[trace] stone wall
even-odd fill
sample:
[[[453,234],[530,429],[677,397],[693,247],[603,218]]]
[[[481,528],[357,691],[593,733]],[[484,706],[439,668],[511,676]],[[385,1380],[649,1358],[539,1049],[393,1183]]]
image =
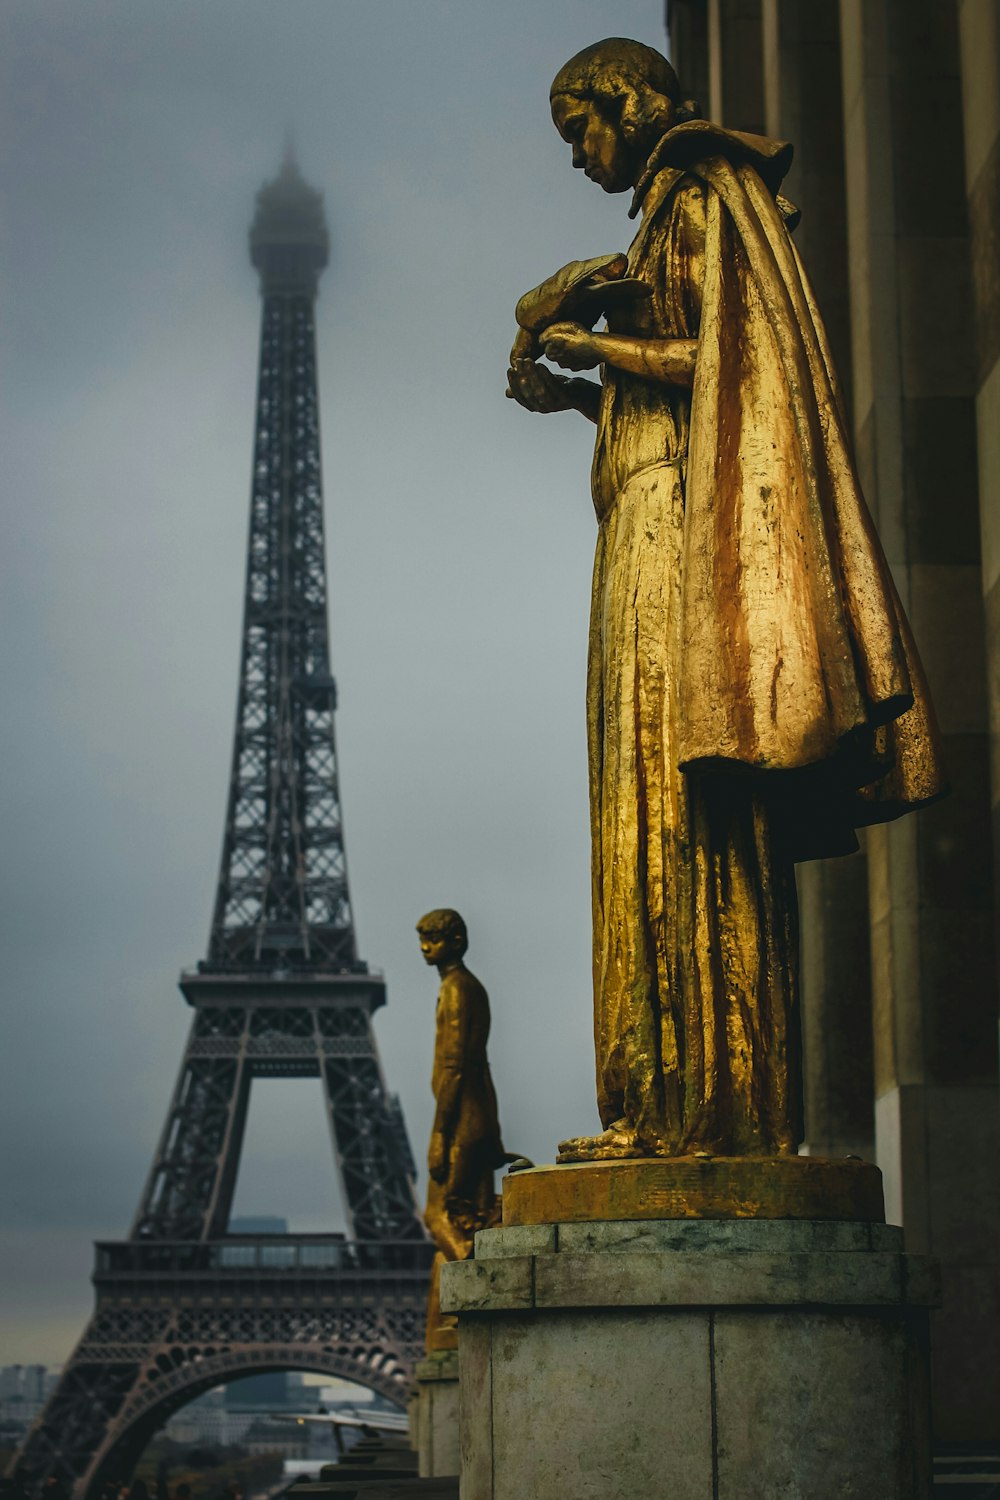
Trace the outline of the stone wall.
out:
[[[1000,812],[1000,0],[671,0],[667,7],[673,59],[680,74],[708,77],[708,114],[735,128],[761,128],[797,143],[787,192],[804,210],[797,235],[849,387],[860,475],[924,660],[941,725],[952,792],[948,799],[914,817],[869,832],[862,855],[801,868],[807,1151],[833,1154],[874,1149],[885,1177],[888,1217],[905,1226],[908,1249],[940,1257],[945,1301],[933,1328],[935,1421],[939,1438],[997,1439],[1000,1415],[991,1391],[1000,1355],[1000,1206],[994,862]]]

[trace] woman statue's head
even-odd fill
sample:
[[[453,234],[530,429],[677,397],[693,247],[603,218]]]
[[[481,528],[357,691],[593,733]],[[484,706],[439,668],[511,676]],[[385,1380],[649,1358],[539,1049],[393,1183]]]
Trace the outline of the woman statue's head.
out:
[[[678,79],[669,62],[653,48],[625,38],[608,38],[579,52],[560,69],[549,92],[552,116],[560,135],[573,147],[573,164],[609,193],[623,192],[633,187],[658,139],[675,124],[698,116],[696,104],[683,100]]]

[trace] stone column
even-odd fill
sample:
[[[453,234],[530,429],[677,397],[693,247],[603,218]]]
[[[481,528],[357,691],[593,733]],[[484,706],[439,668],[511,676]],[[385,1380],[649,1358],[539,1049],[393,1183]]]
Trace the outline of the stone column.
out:
[[[800,903],[805,1127],[804,1151],[818,1156],[874,1155],[874,1128],[869,940],[866,856],[862,850],[849,858],[805,863],[797,869]],[[796,156],[782,190],[803,212],[794,236],[822,312],[845,395],[849,396],[851,371],[840,46],[839,0],[813,0],[805,7],[796,0],[762,0],[763,69],[766,134],[793,142]],[[740,122],[732,116],[725,122],[736,128]]]
[[[977,338],[975,375],[978,443],[978,470],[992,770],[994,850],[1000,847],[1000,0],[963,0],[960,9],[961,76],[965,145],[965,167],[972,263],[972,278]]]
[[[992,923],[992,860],[975,416],[976,368],[963,148],[957,4],[938,0],[840,0],[852,333],[854,419],[860,474],[930,677],[953,787],[951,798],[916,816],[869,832],[869,862],[877,1154],[885,1177],[887,1219],[905,1226],[908,1249],[934,1254],[943,1264],[943,1306],[932,1322],[934,1420],[938,1438],[973,1439],[997,1436],[1000,1411],[993,1392],[1000,1352],[997,1286],[998,1156],[996,973]]]
[[[805,7],[796,0],[761,0],[765,134],[794,144],[794,159],[782,191],[803,211],[794,236],[817,296],[842,385],[849,396],[851,370],[849,285],[848,281],[840,40],[839,0],[811,0]],[[744,128],[732,114],[725,122],[734,128]]]
[[[761,14],[762,0],[708,0],[708,118],[731,127],[755,133],[764,133],[764,88]]]
[[[665,18],[670,58],[685,91],[685,97],[695,99],[707,115],[709,108],[708,50],[708,0],[666,0]]]
[[[875,1158],[871,1003],[866,859],[863,851],[843,859],[811,862],[797,868],[800,907],[804,1110],[805,1139],[800,1149],[803,1154],[825,1157],[856,1155],[870,1161]]]
[[[961,80],[965,145],[965,176],[971,249],[973,298],[977,338],[975,377],[982,574],[986,629],[986,669],[990,735],[994,873],[1000,848],[1000,0],[963,0],[960,9]],[[998,1239],[1000,1235],[1000,1215],[995,1198],[989,1203],[968,1261],[969,1303],[983,1286],[982,1303],[991,1318],[994,1342],[992,1359],[995,1370],[1000,1307]],[[989,1345],[984,1341],[974,1368],[988,1381]],[[1000,1421],[995,1418],[987,1435],[996,1438]]]

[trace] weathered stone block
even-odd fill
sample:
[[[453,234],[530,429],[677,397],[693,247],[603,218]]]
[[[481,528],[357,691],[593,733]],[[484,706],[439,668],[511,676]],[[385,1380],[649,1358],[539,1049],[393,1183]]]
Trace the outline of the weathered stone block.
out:
[[[503,1226],[478,1232],[475,1241],[475,1255],[490,1258],[530,1255],[555,1251],[556,1245],[557,1227],[553,1224]]]
[[[887,1326],[881,1319],[845,1314],[838,1316],[801,1310],[763,1317],[749,1312],[719,1311],[713,1322],[713,1361],[718,1433],[718,1494],[746,1500],[776,1500],[780,1497],[905,1496],[927,1493],[915,1480],[912,1451],[900,1447],[900,1423],[885,1416],[908,1409],[908,1331],[903,1321]]]
[[[461,1467],[459,1403],[459,1371],[458,1354],[454,1351],[437,1351],[418,1363],[415,1369],[415,1412],[411,1427],[415,1434],[420,1478],[459,1475]]]
[[[857,1251],[871,1248],[902,1249],[902,1233],[894,1228],[879,1246],[872,1246],[872,1230],[886,1231],[888,1226],[836,1221],[719,1220],[715,1221],[665,1220],[568,1223],[558,1226],[559,1253],[604,1251],[633,1252],[703,1250],[707,1247],[734,1252],[793,1251]]]
[[[441,1273],[441,1306],[443,1312],[474,1311],[479,1307],[516,1309],[531,1307],[533,1298],[533,1259],[527,1256],[502,1259],[453,1262],[443,1265]]]
[[[539,1254],[519,1257],[496,1230],[481,1235],[477,1253],[501,1252],[492,1262],[449,1267],[448,1305],[459,1313],[463,1500],[635,1500],[636,1496],[745,1500],[830,1496],[878,1496],[880,1500],[924,1500],[929,1482],[926,1365],[926,1304],[937,1294],[933,1265],[902,1253],[898,1228],[831,1221],[647,1221],[559,1224]],[[513,1297],[530,1297],[533,1304],[515,1308]]]
[[[467,1500],[493,1500],[493,1451],[492,1428],[493,1395],[492,1342],[492,1321],[469,1320],[462,1336],[459,1401],[461,1474]]]
[[[900,1256],[868,1252],[855,1256],[842,1253],[733,1254],[667,1252],[594,1255],[564,1253],[538,1260],[535,1272],[534,1306],[549,1307],[781,1305],[877,1306],[898,1305],[904,1298]]]
[[[519,1315],[495,1322],[493,1330],[494,1397],[491,1414],[492,1489],[474,1490],[463,1473],[465,1500],[570,1500],[608,1500],[620,1496],[711,1496],[711,1430],[701,1419],[711,1400],[707,1324],[702,1316],[682,1312],[656,1316],[624,1311],[612,1315],[593,1313],[539,1320]],[[670,1489],[663,1487],[664,1455],[669,1452]],[[485,1439],[485,1422],[476,1424]],[[690,1435],[678,1444],[678,1433]]]

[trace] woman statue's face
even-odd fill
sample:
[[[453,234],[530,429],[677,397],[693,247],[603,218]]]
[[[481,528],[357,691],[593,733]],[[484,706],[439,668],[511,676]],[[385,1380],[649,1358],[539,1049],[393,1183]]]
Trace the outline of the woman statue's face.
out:
[[[553,120],[561,136],[572,148],[572,164],[609,193],[619,193],[631,189],[635,184],[637,173],[643,163],[639,159],[640,153],[626,143],[619,127],[607,118],[593,100],[575,98],[569,95],[556,95],[551,104]]]

